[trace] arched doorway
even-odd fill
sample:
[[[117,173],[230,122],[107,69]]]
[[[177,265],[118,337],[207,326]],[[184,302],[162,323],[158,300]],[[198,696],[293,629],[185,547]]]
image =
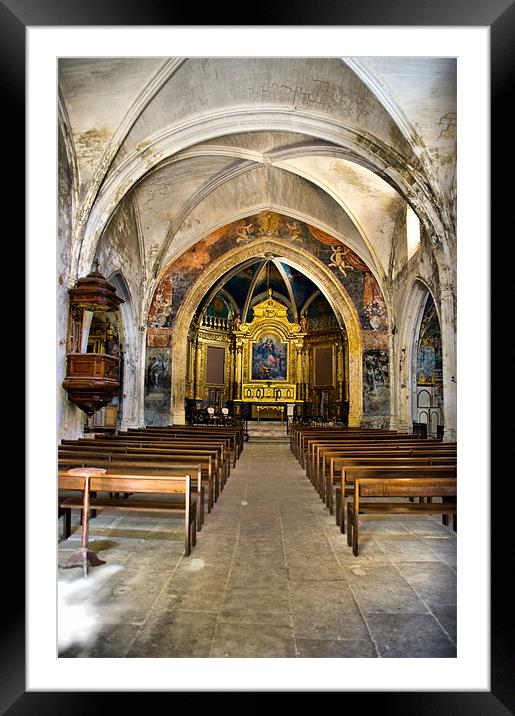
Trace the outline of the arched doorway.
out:
[[[172,388],[171,419],[173,423],[181,424],[185,422],[186,376],[186,367],[187,363],[184,359],[188,351],[188,338],[192,318],[205,296],[229,270],[252,259],[262,259],[269,255],[296,269],[306,276],[321,292],[333,311],[340,330],[345,330],[348,343],[347,375],[348,379],[348,417],[349,425],[360,425],[363,401],[361,347],[361,333],[358,315],[352,301],[341,284],[321,261],[303,249],[280,239],[256,240],[245,246],[232,249],[209,265],[189,290],[176,315],[170,339],[173,348],[171,360],[171,384]]]
[[[415,356],[416,407],[413,417],[414,422],[422,423],[427,425],[427,436],[436,437],[443,428],[444,402],[443,385],[442,338],[439,320],[432,295],[428,293],[424,306],[418,331],[418,336],[415,346]]]

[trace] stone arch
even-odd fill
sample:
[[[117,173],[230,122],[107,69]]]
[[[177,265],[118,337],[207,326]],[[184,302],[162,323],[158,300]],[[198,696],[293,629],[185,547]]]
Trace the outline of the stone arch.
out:
[[[404,430],[411,429],[412,422],[416,413],[416,352],[422,320],[427,299],[430,294],[433,298],[439,322],[442,341],[443,369],[443,397],[445,434],[443,439],[456,440],[455,371],[455,338],[451,324],[443,319],[443,304],[438,304],[432,290],[422,278],[417,277],[406,297],[405,310],[399,335],[399,341],[400,351],[397,357],[399,362],[399,389],[397,393],[397,400],[398,430]]]
[[[394,392],[399,402],[397,407],[398,423],[398,430],[410,430],[413,422],[416,409],[416,346],[424,309],[430,290],[426,283],[421,278],[416,278],[406,297],[405,310],[399,335],[400,354],[398,358],[399,362],[399,390]]]
[[[171,421],[177,425],[185,422],[184,400],[185,396],[185,367],[183,357],[185,353],[188,332],[193,314],[207,291],[223,275],[234,266],[253,258],[258,258],[269,252],[276,255],[309,277],[325,296],[333,309],[339,324],[347,332],[349,357],[349,425],[360,425],[363,409],[362,360],[362,343],[359,317],[351,299],[341,284],[324,264],[304,249],[292,245],[279,239],[259,239],[242,247],[234,248],[212,263],[191,287],[177,314],[171,335],[172,355],[172,390]]]

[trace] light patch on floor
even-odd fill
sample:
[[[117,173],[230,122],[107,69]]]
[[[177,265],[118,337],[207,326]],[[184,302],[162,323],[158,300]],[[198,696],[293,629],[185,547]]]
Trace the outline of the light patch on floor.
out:
[[[198,571],[204,568],[205,564],[204,560],[202,559],[194,558],[188,563],[187,564],[187,571]]]
[[[96,642],[97,634],[103,629],[103,624],[98,618],[98,614],[93,593],[98,592],[100,585],[124,567],[115,564],[101,566],[98,570],[90,569],[87,579],[81,576],[71,582],[58,581],[58,650],[63,651],[73,646],[90,646]]]

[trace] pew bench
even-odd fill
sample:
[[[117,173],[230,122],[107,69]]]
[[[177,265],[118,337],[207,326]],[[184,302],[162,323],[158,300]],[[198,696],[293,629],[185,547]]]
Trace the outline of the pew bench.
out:
[[[219,440],[226,444],[229,454],[232,455],[233,465],[234,468],[243,448],[243,435],[242,431],[234,430],[232,431],[225,428],[215,426],[206,428],[198,427],[173,426],[167,427],[150,426],[143,428],[130,428],[126,431],[120,431],[117,435],[124,436],[137,436],[146,437],[146,436],[165,439],[179,438],[183,437],[196,440],[202,443],[207,440]]]
[[[457,478],[430,477],[418,478],[376,478],[364,477],[355,479],[355,487],[354,500],[348,502],[347,507],[347,544],[352,547],[354,556],[358,556],[359,548],[359,517],[366,515],[386,515],[393,514],[426,516],[436,514],[453,515],[453,526],[456,531],[456,524],[457,504],[456,500],[457,490]],[[406,497],[441,497],[443,502],[379,501],[376,498],[393,498]],[[362,498],[374,498],[371,500]]]
[[[221,488],[221,481],[220,472],[215,453],[204,451],[172,450],[163,449],[141,448],[131,445],[112,443],[106,445],[93,441],[78,442],[68,441],[58,447],[58,458],[72,458],[79,457],[91,459],[97,458],[106,459],[111,462],[120,461],[161,463],[162,466],[189,463],[201,463],[203,470],[204,477],[207,470],[208,498],[208,511],[212,510],[213,502],[218,499]]]
[[[408,497],[407,501],[401,504],[409,510],[409,505],[432,504],[421,502],[411,502],[409,498],[420,498],[429,500],[438,493],[423,492],[424,480],[441,485],[445,483],[440,481],[457,480],[457,465],[402,465],[374,467],[358,465],[342,469],[342,474],[340,488],[338,492],[337,516],[340,526],[340,532],[345,533],[345,522],[346,502],[345,498],[348,493],[348,486],[352,485],[354,492],[353,497],[347,501],[347,508],[356,498],[356,485],[359,480],[365,481],[369,484],[376,480],[386,481],[391,480],[405,480],[411,482],[397,483],[400,490],[402,485],[406,485],[406,492],[397,496]],[[414,510],[429,510],[432,508],[415,507]],[[366,496],[383,497],[382,494]],[[416,489],[423,490],[417,494]],[[369,491],[372,492],[372,487],[368,487]]]
[[[113,451],[136,451],[149,454],[170,454],[185,455],[189,458],[202,455],[213,455],[214,469],[218,474],[218,480],[221,491],[230,474],[230,462],[225,445],[218,443],[199,445],[195,441],[155,439],[149,437],[137,438],[114,435],[108,436],[103,435],[93,438],[79,438],[75,440],[63,439],[60,447],[67,447],[79,444],[88,449],[95,449],[95,446],[104,449],[112,446]]]
[[[335,503],[339,496],[341,485],[342,469],[359,464],[380,467],[382,462],[389,466],[395,464],[411,464],[424,463],[430,465],[455,465],[457,461],[457,452],[454,448],[433,450],[434,449],[422,449],[360,451],[350,451],[346,454],[341,452],[326,453],[327,462],[324,466],[324,470],[320,477],[321,483],[320,496],[329,510],[330,514],[334,513]]]
[[[102,509],[117,511],[135,511],[155,513],[177,514],[184,516],[185,556],[189,556],[196,543],[196,532],[198,501],[196,496],[191,492],[191,475],[175,476],[161,476],[134,474],[116,474],[107,472],[88,479],[84,476],[71,474],[67,471],[58,470],[59,509],[64,511],[64,538],[69,537],[71,526],[71,509],[79,509],[83,511],[83,522],[86,534],[89,520],[89,508]],[[108,495],[93,495],[100,492],[113,493],[132,493],[129,498],[122,499]],[[81,493],[73,496],[63,494],[70,491]],[[144,494],[152,496],[144,498]]]
[[[192,495],[198,495],[197,524],[196,528],[199,533],[204,522],[206,498],[205,500],[206,485],[203,481],[201,464],[184,463],[171,466],[159,463],[147,462],[123,461],[111,460],[107,456],[94,458],[87,457],[59,458],[58,463],[58,470],[67,471],[74,468],[97,468],[104,469],[111,474],[129,475],[133,474],[161,476],[180,476],[186,474],[191,474],[191,487]],[[96,516],[96,510],[92,510],[90,514],[91,519]],[[120,493],[116,492],[110,494],[115,498],[119,497]],[[124,493],[124,499],[129,498],[129,493]]]

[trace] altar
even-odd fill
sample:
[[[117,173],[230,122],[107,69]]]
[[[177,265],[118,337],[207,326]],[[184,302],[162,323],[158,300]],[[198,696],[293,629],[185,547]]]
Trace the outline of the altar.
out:
[[[252,407],[252,413],[254,410],[257,415],[257,420],[259,423],[260,417],[269,418],[273,418],[280,417],[281,423],[285,422],[284,421],[285,405],[279,405],[261,404],[255,405],[255,403]]]
[[[235,343],[235,366],[234,399],[235,412],[248,420],[275,419],[285,423],[289,415],[293,416],[295,404],[302,403],[301,396],[303,380],[303,362],[302,353],[305,334],[302,330],[301,325],[288,319],[288,308],[272,298],[272,292],[269,288],[266,300],[253,306],[253,318],[251,322],[239,324],[234,331]]]

